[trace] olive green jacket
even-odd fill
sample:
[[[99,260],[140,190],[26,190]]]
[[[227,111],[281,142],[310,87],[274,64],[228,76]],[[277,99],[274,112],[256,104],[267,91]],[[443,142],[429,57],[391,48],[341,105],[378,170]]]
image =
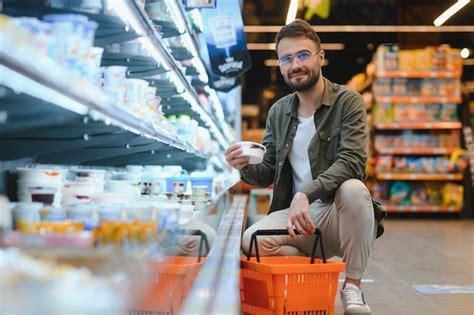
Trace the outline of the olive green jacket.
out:
[[[364,182],[369,134],[365,106],[361,95],[348,89],[344,86],[333,83],[324,78],[325,86],[320,108],[316,112],[314,116],[316,132],[312,138],[308,148],[308,153],[313,181],[301,188],[301,192],[306,194],[310,203],[318,199],[328,203],[333,201],[337,188],[345,181],[349,179],[358,179]],[[267,149],[262,163],[255,165],[249,165],[241,170],[241,179],[249,184],[261,187],[266,187],[273,184],[273,197],[269,213],[289,207],[293,197],[293,181],[292,170],[288,156],[299,123],[297,107],[299,102],[295,92],[278,100],[269,110],[264,137],[262,143]],[[385,215],[379,204],[374,203],[374,209],[376,217],[379,221],[378,237],[383,233],[383,219]]]

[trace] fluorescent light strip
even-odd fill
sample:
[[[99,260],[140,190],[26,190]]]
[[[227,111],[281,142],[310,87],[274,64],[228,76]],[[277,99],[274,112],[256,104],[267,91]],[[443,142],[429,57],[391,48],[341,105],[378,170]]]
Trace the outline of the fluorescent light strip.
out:
[[[295,20],[298,9],[298,4],[299,0],[291,0],[289,6],[285,24],[288,24],[294,21]]]
[[[250,50],[275,50],[275,43],[247,43],[247,49]],[[344,50],[346,46],[342,43],[322,43],[320,47],[324,50]]]
[[[144,46],[147,51],[157,62],[160,65],[167,71],[171,70],[173,68],[158,50],[155,46],[152,41],[149,37],[140,37],[138,39],[143,46]]]
[[[210,117],[204,110],[197,102],[195,98],[191,96],[189,92],[183,93],[183,97],[190,103],[193,110],[200,115],[201,118],[209,127],[219,143],[223,148],[227,148],[228,144],[214,122],[210,119]]]
[[[470,0],[459,0],[444,12],[437,18],[434,20],[434,24],[437,28],[438,27],[445,23],[448,19],[460,10],[470,2]]]
[[[320,25],[313,27],[316,32],[321,33],[343,33],[352,32],[359,33],[363,32],[378,33],[388,33],[392,32],[401,33],[417,33],[430,32],[434,33],[447,32],[463,32],[467,33],[474,32],[474,26],[470,25],[456,26],[444,26],[438,27],[430,25],[353,25]],[[248,25],[243,28],[246,33],[278,33],[283,26],[279,25],[269,25],[265,26],[255,25]]]
[[[171,71],[170,73],[169,71],[169,78],[176,87],[178,94],[181,93],[182,93],[186,90],[183,83],[175,71]]]
[[[229,128],[228,124],[225,120],[224,111],[223,113],[222,105],[216,91],[206,86],[205,91],[210,94],[210,98],[214,106],[216,113],[216,115],[223,130],[225,136],[229,142],[235,140],[235,139]]]
[[[165,0],[165,2],[167,6],[171,13],[174,22],[178,29],[179,33],[184,33],[186,30],[185,21],[181,15],[178,6],[177,2],[172,0]]]
[[[24,93],[54,104],[81,115],[86,115],[89,111],[88,107],[61,93],[21,74],[2,65],[0,65],[0,84],[4,85],[12,89],[18,93]]]
[[[107,0],[107,6],[113,9],[116,14],[126,23],[131,26],[138,35],[142,35],[146,34],[145,30],[140,22],[139,18],[133,14],[134,10],[130,8],[125,0]]]

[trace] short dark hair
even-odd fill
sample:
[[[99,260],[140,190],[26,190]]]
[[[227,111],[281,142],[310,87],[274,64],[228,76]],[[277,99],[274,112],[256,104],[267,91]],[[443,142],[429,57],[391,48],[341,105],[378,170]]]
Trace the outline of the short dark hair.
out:
[[[281,28],[277,35],[275,39],[276,45],[275,49],[277,49],[279,43],[283,38],[288,37],[304,37],[309,39],[313,41],[316,45],[317,49],[320,49],[321,45],[321,42],[319,37],[312,27],[309,23],[301,19],[297,19],[292,22],[288,24]]]

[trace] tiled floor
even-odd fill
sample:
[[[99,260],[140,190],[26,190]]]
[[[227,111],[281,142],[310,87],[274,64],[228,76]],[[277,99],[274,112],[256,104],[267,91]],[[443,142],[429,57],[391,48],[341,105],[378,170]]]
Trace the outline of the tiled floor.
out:
[[[403,220],[386,220],[386,233],[376,241],[368,267],[364,276],[367,282],[363,283],[363,288],[366,299],[372,309],[372,314],[391,315],[433,315],[437,314],[474,315],[474,294],[443,294],[431,295],[418,293],[411,285],[416,284],[461,285],[474,285],[474,220]],[[337,296],[335,314],[344,314],[339,297]]]

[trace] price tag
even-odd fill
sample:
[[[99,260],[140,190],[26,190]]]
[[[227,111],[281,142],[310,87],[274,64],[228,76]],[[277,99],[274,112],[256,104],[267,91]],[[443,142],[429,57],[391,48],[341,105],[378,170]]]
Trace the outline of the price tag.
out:
[[[418,103],[419,102],[419,98],[417,97],[411,97],[409,100],[409,102],[414,103]]]
[[[443,96],[440,100],[441,103],[448,103],[448,98],[444,97]]]

